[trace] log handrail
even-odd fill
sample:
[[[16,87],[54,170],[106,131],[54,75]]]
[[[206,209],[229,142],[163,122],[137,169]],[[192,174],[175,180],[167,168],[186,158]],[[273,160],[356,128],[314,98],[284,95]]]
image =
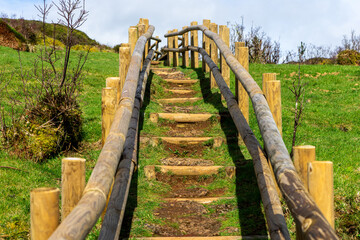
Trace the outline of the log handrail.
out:
[[[274,120],[267,102],[262,91],[252,77],[241,65],[234,56],[228,46],[222,40],[219,35],[211,31],[203,25],[196,25],[185,28],[181,31],[165,34],[164,37],[171,37],[177,35],[181,35],[189,31],[195,31],[200,30],[208,37],[213,40],[224,57],[226,62],[234,73],[236,77],[241,83],[251,99],[261,134],[264,140],[264,147],[272,165],[277,182],[287,204],[295,220],[301,227],[301,231],[300,235],[305,239],[338,239],[334,230],[327,221],[314,201],[305,188],[296,171],[286,147]]]
[[[128,130],[134,106],[135,96],[138,84],[142,58],[145,49],[145,45],[152,35],[155,29],[154,26],[150,25],[147,32],[140,37],[137,42],[133,53],[120,100],[118,104],[113,122],[108,136],[102,149],[85,189],[82,197],[77,205],[58,227],[49,239],[84,239],[96,223],[105,207],[106,202],[114,176],[120,160]]]

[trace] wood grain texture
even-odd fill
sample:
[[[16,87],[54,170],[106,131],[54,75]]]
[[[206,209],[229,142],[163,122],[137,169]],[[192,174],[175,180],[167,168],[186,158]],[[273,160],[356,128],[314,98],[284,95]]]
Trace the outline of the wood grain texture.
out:
[[[182,66],[184,67],[188,67],[189,65],[190,60],[189,57],[189,51],[184,51],[182,57]],[[188,32],[187,32],[182,35],[183,39],[183,46],[188,46],[189,44],[189,36]],[[186,29],[187,27],[188,26],[184,26],[183,29]]]
[[[130,65],[131,57],[131,50],[130,46],[127,46],[121,45],[119,49],[119,69],[120,87],[120,91],[118,95],[121,95],[121,92],[123,88],[127,73]],[[118,103],[120,101],[117,101],[117,105]]]
[[[199,63],[198,56],[199,58],[198,52],[194,51],[191,51],[191,68],[197,68],[199,67]],[[198,32],[196,31],[191,31],[191,45],[197,47],[198,45]],[[192,23],[191,21],[191,26],[196,26],[198,22],[194,21]]]
[[[116,105],[119,101],[121,97],[121,84],[120,77],[108,77],[110,78],[106,78],[106,87],[111,88],[117,89],[116,90],[117,94],[116,103]]]
[[[245,89],[236,78],[235,85],[235,87],[236,95],[239,107],[248,123],[249,123],[249,98],[247,93]],[[244,67],[246,71],[249,71],[249,60],[248,55],[249,57],[249,51],[244,42],[236,42],[235,45],[235,58],[238,59],[239,63]]]
[[[116,104],[117,92],[115,88],[111,88],[107,87],[102,89],[102,106],[101,104],[102,110],[102,146],[104,146],[106,140],[109,134],[110,130],[115,114],[116,108]]]
[[[282,137],[282,118],[281,97],[281,82],[277,80],[273,80],[265,82],[265,88],[264,92],[270,108],[272,114],[279,131]]]
[[[47,240],[54,231],[58,226],[60,222],[59,207],[59,196],[60,190],[56,188],[35,188],[30,193],[30,231],[31,239],[42,240]]]
[[[138,38],[138,31],[137,27],[130,27],[128,30],[128,42],[130,45],[130,54],[132,55]]]
[[[205,49],[208,54],[210,54],[210,41],[208,37],[203,33],[202,36],[202,48]],[[205,64],[205,60],[203,58],[202,63],[202,69],[204,72],[208,72],[210,71],[208,66],[209,65]],[[210,25],[211,21],[207,19],[204,19],[203,22],[203,26],[208,27],[206,28],[210,29]],[[189,45],[185,45],[183,46],[187,46]]]
[[[83,196],[77,205],[69,215],[64,220],[54,232],[49,239],[84,239],[96,223],[105,207],[108,194],[122,154],[133,111],[136,92],[139,79],[142,58],[146,42],[152,35],[155,29],[154,27],[150,25],[148,31],[138,39],[131,61],[129,69],[121,96],[121,100],[117,107],[114,120],[108,137],[101,151],[96,164],[85,188]]]
[[[173,67],[175,67],[179,66],[179,53],[173,53]],[[173,46],[174,48],[178,48],[178,36],[174,36],[173,39]],[[173,32],[177,32],[179,30],[175,29],[174,28]]]
[[[217,65],[218,65],[218,49],[214,41],[212,40],[210,40],[210,55],[213,62]],[[211,31],[216,34],[218,34],[218,25],[215,23],[210,23],[210,31]],[[217,85],[216,83],[212,72],[210,72],[210,84],[211,88],[217,87]]]
[[[293,149],[293,160],[295,168],[299,175],[301,180],[304,184],[305,187],[308,191],[308,163],[312,162],[316,160],[316,157],[315,146],[309,145],[303,145],[299,146],[294,146]]]
[[[229,87],[230,89],[230,69],[225,60],[223,55],[220,52],[220,70],[223,77],[225,81]],[[225,25],[220,25],[219,28],[219,35],[224,42],[229,48],[230,45],[230,29]],[[206,63],[205,65],[207,65]]]

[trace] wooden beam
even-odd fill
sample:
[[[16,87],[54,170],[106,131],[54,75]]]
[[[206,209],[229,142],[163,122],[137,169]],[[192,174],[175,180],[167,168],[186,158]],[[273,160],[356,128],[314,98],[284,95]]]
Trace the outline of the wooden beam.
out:
[[[210,40],[210,55],[213,62],[217,65],[218,63],[218,49],[216,46],[215,42],[212,40]],[[218,25],[215,23],[210,23],[210,31],[211,31],[216,34],[218,34]],[[210,72],[210,84],[211,88],[217,87],[217,85],[212,72]]]
[[[190,60],[189,57],[189,51],[184,51],[182,57],[182,66],[184,67],[188,67],[189,65]],[[189,45],[189,37],[188,32],[187,32],[182,35],[183,37],[183,47],[185,47]],[[187,27],[188,26],[184,26],[183,29],[186,29]]]
[[[236,78],[235,85],[235,89],[236,93],[235,93],[239,106],[239,107],[248,123],[249,123],[249,99],[247,91],[245,89],[240,82]],[[247,47],[245,47],[245,42],[235,42],[235,57],[248,73],[249,69],[249,57],[248,59],[249,51]]]
[[[208,37],[203,33],[202,36],[202,48],[205,49],[208,54],[210,54],[210,41]],[[209,68],[207,64],[206,65],[204,58],[202,61],[202,68],[204,72],[209,72]],[[211,21],[207,19],[204,19],[203,22],[203,26],[208,27],[206,28],[210,29],[210,25]]]
[[[230,88],[230,69],[225,60],[223,55],[220,52],[220,65],[221,73],[223,77],[229,88]],[[219,35],[224,42],[229,48],[230,45],[230,32],[229,28],[225,25],[220,25],[219,28]],[[222,95],[222,100],[224,99]]]
[[[198,52],[194,51],[191,51],[191,68],[197,68],[199,67],[198,56]],[[191,45],[197,47],[198,45],[198,34],[197,30],[193,30],[195,31],[191,31]],[[194,21],[192,23],[191,21],[191,26],[196,26],[198,22]]]
[[[173,67],[175,67],[179,66],[179,53],[173,53]],[[173,46],[174,48],[178,48],[178,36],[174,36],[173,39]],[[174,28],[173,32],[177,32],[179,30],[175,29]]]

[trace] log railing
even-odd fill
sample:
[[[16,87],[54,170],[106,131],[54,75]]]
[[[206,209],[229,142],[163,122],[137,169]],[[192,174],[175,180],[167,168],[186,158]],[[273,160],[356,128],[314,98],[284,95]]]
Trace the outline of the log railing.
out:
[[[124,150],[125,145],[131,120],[133,116],[133,112],[134,106],[139,107],[139,100],[136,96],[136,92],[143,91],[138,85],[144,86],[139,84],[140,74],[140,70],[145,50],[145,46],[151,38],[155,28],[150,25],[146,33],[141,36],[137,41],[132,56],[129,68],[123,88],[120,100],[117,106],[115,116],[108,136],[100,154],[96,165],[94,168],[81,198],[76,206],[62,222],[49,239],[84,239],[96,223],[105,207],[107,199],[115,174],[118,169],[120,158]],[[148,70],[149,60],[144,63],[145,71],[141,72],[143,77]],[[150,59],[153,55],[153,51],[150,51]],[[132,159],[131,156],[127,156],[127,159]]]
[[[262,91],[252,77],[233,55],[229,48],[222,40],[219,35],[211,31],[206,27],[202,25],[197,25],[184,28],[183,30],[166,34],[165,37],[171,37],[183,34],[190,31],[202,31],[204,35],[214,41],[217,47],[237,79],[242,85],[248,94],[252,102],[260,131],[264,141],[265,150],[270,161],[276,178],[277,183],[286,202],[300,230],[297,234],[304,239],[338,239],[333,228],[331,227],[310,195],[298,175],[275,122],[267,102]],[[246,121],[240,121],[240,119],[234,119],[236,126],[240,126],[239,132],[244,131],[248,134],[243,139],[245,143],[247,136],[254,136],[248,132]],[[181,52],[190,50],[203,52],[203,56],[207,54],[203,49],[185,46],[181,50],[177,49],[166,49],[169,51]],[[217,67],[213,62],[207,61],[214,75],[219,75]],[[258,146],[257,140],[251,146]],[[222,93],[229,92],[229,90],[222,90]],[[231,100],[232,96],[227,96],[228,100]],[[283,236],[287,235],[284,231]],[[253,151],[249,148],[249,152]],[[257,151],[260,152],[261,148]]]

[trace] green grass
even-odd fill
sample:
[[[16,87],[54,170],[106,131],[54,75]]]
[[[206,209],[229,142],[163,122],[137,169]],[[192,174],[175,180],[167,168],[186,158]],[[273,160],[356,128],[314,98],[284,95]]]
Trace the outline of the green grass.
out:
[[[321,161],[332,161],[334,165],[334,179],[336,218],[336,231],[341,239],[356,239],[360,237],[360,164],[359,160],[360,142],[360,109],[359,105],[360,77],[360,68],[355,66],[302,65],[303,80],[307,82],[305,106],[303,121],[298,131],[297,145],[309,144],[316,146],[316,160]],[[118,55],[113,53],[90,53],[85,69],[85,76],[81,93],[81,103],[84,121],[83,133],[84,139],[81,149],[77,152],[69,152],[53,158],[42,164],[37,164],[27,160],[17,158],[4,151],[0,152],[0,166],[13,167],[17,169],[0,168],[0,238],[9,239],[27,239],[29,235],[30,190],[37,187],[60,187],[61,169],[61,158],[68,156],[80,156],[87,159],[87,179],[96,162],[100,149],[99,141],[101,137],[101,88],[105,86],[105,77],[118,76]],[[230,142],[216,149],[210,148],[204,151],[202,158],[214,160],[217,165],[235,164],[239,172],[237,176],[242,182],[251,181],[241,186],[245,188],[238,194],[238,201],[245,202],[249,199],[257,204],[248,206],[240,215],[236,210],[227,213],[229,220],[223,223],[223,228],[240,224],[242,228],[254,229],[256,222],[245,226],[244,221],[259,210],[259,196],[256,188],[245,187],[256,185],[254,178],[247,178],[254,174],[250,157],[245,148]],[[277,79],[281,81],[283,125],[283,138],[289,151],[291,147],[293,120],[294,98],[289,89],[297,69],[297,65],[272,65],[250,64],[250,73],[261,87],[262,73],[271,72],[277,73]],[[138,195],[138,206],[144,202],[135,220],[133,234],[139,236],[146,236],[151,234],[141,227],[146,223],[141,219],[149,217],[151,212],[159,203],[159,197],[168,187],[157,188],[152,181],[139,182],[144,177],[140,171],[135,176],[133,184],[140,183],[135,188]],[[18,53],[10,48],[0,47],[0,69],[8,78],[13,71],[19,71]],[[149,164],[159,164],[159,160],[168,154],[161,145],[156,147],[142,146],[139,158],[140,168]],[[206,88],[204,92],[211,97],[204,103],[195,103],[196,111],[216,113],[227,110],[218,100],[217,90],[208,90],[204,81],[201,86]],[[148,101],[143,111],[144,118],[148,119],[150,112],[160,112],[162,107],[154,101]],[[35,53],[21,52],[23,67],[30,69]],[[250,106],[250,126],[260,141],[261,138],[252,108]],[[154,129],[155,126],[146,121],[141,128],[144,133],[161,134],[162,132]],[[228,119],[224,123],[206,134],[220,134],[224,138]],[[201,75],[200,70],[182,69],[186,75],[196,79]],[[161,89],[154,83],[148,91],[155,90],[155,99],[165,96]],[[99,223],[89,238],[94,240],[98,233]],[[287,214],[290,229],[294,229],[293,219]],[[155,75],[152,79],[153,83],[162,82]],[[11,83],[15,86],[20,83],[14,78]],[[242,160],[238,162],[232,162],[234,158]],[[193,88],[200,91],[200,85]],[[230,76],[234,84],[234,75]],[[219,156],[218,151],[224,153]],[[233,83],[230,87],[234,90]]]

